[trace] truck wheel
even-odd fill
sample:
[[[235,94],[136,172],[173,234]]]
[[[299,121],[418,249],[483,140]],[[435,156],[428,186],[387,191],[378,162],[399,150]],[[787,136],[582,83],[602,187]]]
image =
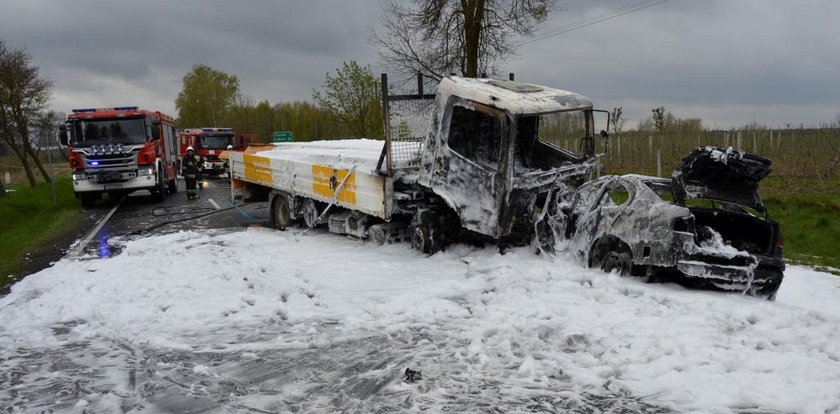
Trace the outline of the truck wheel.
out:
[[[384,245],[387,240],[387,236],[385,230],[383,226],[379,224],[373,225],[368,228],[368,236],[372,243],[376,245]]]
[[[615,269],[620,276],[628,276],[631,274],[632,262],[632,258],[630,254],[626,252],[609,251],[604,257],[601,263],[601,269],[605,272],[610,273]]]
[[[318,223],[316,222],[320,214],[318,207],[314,199],[306,198],[302,202],[301,207],[300,214],[303,218],[305,224],[310,228],[315,227]]]
[[[152,196],[153,201],[157,202],[161,202],[165,201],[166,191],[166,183],[164,179],[163,173],[159,168],[157,176],[158,177],[157,182],[155,188],[151,190]]]
[[[293,223],[290,212],[289,201],[287,197],[282,195],[278,195],[274,197],[272,204],[272,217],[274,226],[283,229],[292,225]]]
[[[97,201],[101,199],[101,194],[95,193],[86,192],[84,193],[80,193],[80,200],[83,207],[93,207]]]
[[[178,189],[177,178],[173,178],[173,179],[167,182],[167,189],[169,193],[170,194],[174,194],[178,192]]]
[[[443,249],[442,227],[439,218],[434,212],[428,211],[425,211],[416,213],[413,218],[409,227],[409,231],[412,247],[426,254],[431,255]]]

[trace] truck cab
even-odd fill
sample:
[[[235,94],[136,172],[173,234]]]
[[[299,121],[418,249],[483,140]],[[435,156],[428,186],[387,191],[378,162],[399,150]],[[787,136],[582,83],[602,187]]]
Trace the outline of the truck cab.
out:
[[[463,228],[496,239],[503,239],[515,244],[525,244],[536,234],[544,239],[554,237],[550,234],[563,226],[559,206],[570,197],[570,191],[585,180],[596,167],[594,113],[592,102],[584,96],[566,91],[514,81],[449,77],[440,82],[432,111],[432,131],[422,145],[418,183],[440,197],[455,214]]]

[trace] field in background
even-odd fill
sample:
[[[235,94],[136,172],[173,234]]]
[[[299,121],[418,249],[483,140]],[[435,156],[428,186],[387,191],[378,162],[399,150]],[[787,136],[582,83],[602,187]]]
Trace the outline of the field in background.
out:
[[[726,131],[695,130],[654,132],[632,131],[615,134],[611,137],[607,154],[602,159],[607,174],[631,172],[656,176],[659,164],[663,176],[669,176],[676,165],[696,147],[708,145],[740,149],[772,160],[772,176],[787,180],[807,178],[819,180],[830,180],[838,177],[840,170],[840,125],[828,125],[822,128],[776,129],[743,128]]]

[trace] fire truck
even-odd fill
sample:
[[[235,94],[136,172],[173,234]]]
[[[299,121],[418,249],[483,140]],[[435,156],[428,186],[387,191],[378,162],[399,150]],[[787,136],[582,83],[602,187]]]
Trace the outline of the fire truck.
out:
[[[60,142],[69,148],[69,162],[73,172],[72,178],[74,193],[84,206],[91,206],[106,193],[113,198],[139,190],[149,190],[154,201],[163,201],[167,193],[177,193],[177,164],[178,160],[175,123],[173,118],[158,111],[144,110],[134,106],[121,107],[73,109],[59,129]]]
[[[229,145],[234,147],[235,150],[243,150],[250,144],[255,142],[256,134],[239,133],[235,133],[232,128],[203,127],[183,130],[179,133],[179,152],[181,157],[185,156],[187,148],[191,146],[195,149],[196,153],[201,155],[205,159],[204,168],[204,173],[211,175],[218,175],[224,172],[224,161],[219,156],[225,151]]]

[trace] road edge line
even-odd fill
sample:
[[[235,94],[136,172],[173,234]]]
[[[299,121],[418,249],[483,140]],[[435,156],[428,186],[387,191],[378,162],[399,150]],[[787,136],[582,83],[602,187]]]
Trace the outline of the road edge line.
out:
[[[68,256],[73,257],[79,256],[87,245],[92,239],[99,231],[121,205],[125,198],[126,197],[122,197],[118,203],[110,210],[108,214],[101,218],[95,227],[71,252]]]

